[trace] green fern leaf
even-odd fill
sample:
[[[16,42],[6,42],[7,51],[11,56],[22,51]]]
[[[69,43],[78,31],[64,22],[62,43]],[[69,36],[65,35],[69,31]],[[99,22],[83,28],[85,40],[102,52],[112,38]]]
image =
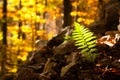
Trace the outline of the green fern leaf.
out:
[[[87,47],[87,45],[82,45],[84,46],[79,46],[78,49],[82,49]]]
[[[81,50],[81,53],[86,53],[90,50],[87,48],[85,48]]]
[[[85,34],[84,35],[85,40],[86,39],[93,35],[93,33],[89,32]]]
[[[89,45],[95,44],[96,40],[93,40],[87,43]]]
[[[73,38],[82,38],[82,35],[76,34],[77,35],[73,35]]]
[[[93,36],[88,38],[87,37],[86,42],[96,39],[96,36]],[[95,40],[95,42],[96,42],[96,41]]]
[[[82,39],[83,38],[79,36],[77,37],[73,37],[73,39],[77,41],[80,40],[82,42],[83,42]]]
[[[80,43],[84,43],[84,40],[83,39],[81,40],[76,39],[79,40],[75,42],[76,44]]]
[[[96,44],[94,44],[90,45],[87,47],[92,48],[96,47]]]
[[[77,48],[81,50],[80,54],[81,52],[83,57],[84,56],[86,59],[87,60],[94,61],[94,60],[96,57],[96,53],[95,52],[97,51],[96,46],[96,36],[93,36],[93,34],[89,29],[84,26],[79,24],[80,23],[75,22],[74,25],[75,27],[72,34],[72,40],[73,38],[76,42],[75,41],[75,46],[79,47]]]
[[[88,33],[89,31],[89,30],[85,28],[81,31],[83,31],[83,33]]]
[[[90,49],[90,52],[93,53],[97,51],[97,49]]]
[[[81,46],[85,44],[83,43],[79,43],[75,44],[75,46]]]

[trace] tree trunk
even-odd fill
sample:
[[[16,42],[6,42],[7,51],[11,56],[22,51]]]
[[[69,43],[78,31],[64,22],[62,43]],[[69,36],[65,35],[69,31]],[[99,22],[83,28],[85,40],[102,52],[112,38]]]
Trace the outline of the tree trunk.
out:
[[[70,0],[63,0],[64,8],[64,21],[63,28],[67,26],[71,26],[72,20],[72,15],[71,17],[70,13],[72,10],[72,6]]]
[[[6,39],[7,33],[7,14],[6,16],[7,10],[7,0],[3,0],[3,20],[2,25],[3,37],[3,44],[6,45],[7,45],[7,37]]]
[[[18,38],[19,40],[22,33],[21,26],[22,26],[22,22],[19,18],[18,28],[19,27],[18,34]],[[19,9],[23,8],[22,7],[22,5],[21,0],[19,2]]]
[[[4,76],[5,70],[6,56],[6,52],[7,40],[6,35],[7,37],[7,14],[6,16],[7,10],[7,0],[3,0],[3,12],[2,25],[3,37],[2,41],[3,43],[2,47],[1,51],[2,49],[1,54],[1,70],[2,76]]]

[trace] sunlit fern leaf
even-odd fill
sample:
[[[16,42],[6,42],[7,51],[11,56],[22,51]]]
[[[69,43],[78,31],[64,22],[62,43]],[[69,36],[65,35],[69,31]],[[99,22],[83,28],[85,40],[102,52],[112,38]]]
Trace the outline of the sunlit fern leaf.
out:
[[[84,34],[84,38],[86,39],[92,36],[93,34],[94,33],[86,32],[88,33]]]
[[[92,36],[92,37],[86,39],[86,41],[90,41],[90,40],[96,39],[96,36]],[[95,40],[95,41],[96,41],[97,40]]]
[[[93,45],[89,45],[88,48],[90,49],[96,47],[96,44],[91,44]]]
[[[87,28],[85,26],[78,24],[80,23],[75,22],[74,25],[75,27],[72,34],[72,38],[76,41],[75,44],[75,46],[79,47],[77,48],[81,50],[81,52],[79,52],[83,55],[81,56],[84,56],[86,60],[93,61],[94,61],[94,60],[96,57],[96,50],[97,52],[96,43],[96,36],[93,35],[93,32],[92,32]]]
[[[97,40],[91,40],[91,42],[86,43],[89,45],[93,45],[91,44],[97,45],[93,43],[97,42],[95,41]]]
[[[92,53],[98,50],[96,49],[91,49],[90,52]]]
[[[81,53],[83,53],[87,54],[87,53],[89,50],[89,48],[83,48],[81,51]],[[87,57],[87,56],[86,55],[86,57]]]
[[[82,45],[84,40],[80,40],[75,42],[77,44],[78,43],[82,43]]]
[[[79,46],[78,49],[82,49],[87,47],[87,45],[82,45],[84,46]]]

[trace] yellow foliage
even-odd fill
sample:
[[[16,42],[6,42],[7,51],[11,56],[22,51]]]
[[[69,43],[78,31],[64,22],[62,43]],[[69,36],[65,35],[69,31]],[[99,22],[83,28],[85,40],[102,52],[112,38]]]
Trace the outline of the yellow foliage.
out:
[[[72,16],[77,16],[77,12],[75,11],[73,11],[69,14]]]
[[[26,61],[27,59],[27,55],[25,55],[21,54],[23,55],[18,55],[17,58],[19,60]]]
[[[76,2],[76,1],[71,4],[74,6],[74,10],[75,10],[77,11],[73,11],[72,10],[71,15],[75,17],[77,16],[78,17],[77,21],[80,22],[82,23],[80,24],[83,24],[88,25],[94,21],[95,18],[96,20],[97,15],[97,11],[98,7],[97,9],[98,0],[83,0]],[[76,8],[76,6],[77,4],[78,6],[77,7],[79,8]]]
[[[92,19],[79,18],[78,17],[77,21],[88,25],[89,24],[95,21]]]
[[[19,21],[19,18],[16,16],[14,16],[13,19],[15,21]]]
[[[2,32],[0,32],[0,40],[2,40],[3,39],[2,34]]]
[[[53,37],[55,34],[51,32],[51,34],[50,32],[47,36],[47,37],[49,41],[52,37],[53,39]]]
[[[22,25],[22,31],[27,33],[32,32],[32,28],[31,30],[30,26],[24,25]]]
[[[29,9],[27,7],[23,7],[21,10],[23,12],[25,12]]]
[[[14,69],[11,69],[7,72],[11,72],[15,73],[17,70],[17,68],[12,68]]]
[[[78,3],[79,2],[75,1],[72,3],[72,7],[73,5],[74,7],[78,5]]]
[[[46,32],[45,30],[38,30],[37,33],[37,35],[42,36],[47,33]]]
[[[95,21],[92,19],[86,19],[85,21],[85,25],[86,23],[87,25]]]
[[[0,1],[0,8],[2,8],[3,3],[4,2]]]
[[[79,22],[83,22],[84,20],[84,18],[78,18],[77,21]]]

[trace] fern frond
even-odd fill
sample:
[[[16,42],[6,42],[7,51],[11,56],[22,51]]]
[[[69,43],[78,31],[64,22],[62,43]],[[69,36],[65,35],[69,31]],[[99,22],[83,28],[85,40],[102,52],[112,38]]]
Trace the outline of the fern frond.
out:
[[[83,57],[84,56],[86,60],[93,61],[94,61],[94,60],[96,56],[96,50],[97,52],[96,45],[96,36],[94,36],[92,32],[87,28],[85,26],[78,24],[80,23],[75,22],[74,25],[75,27],[72,34],[72,38],[76,41],[75,44],[75,46],[79,47],[77,48],[81,50],[80,54],[81,52]]]

